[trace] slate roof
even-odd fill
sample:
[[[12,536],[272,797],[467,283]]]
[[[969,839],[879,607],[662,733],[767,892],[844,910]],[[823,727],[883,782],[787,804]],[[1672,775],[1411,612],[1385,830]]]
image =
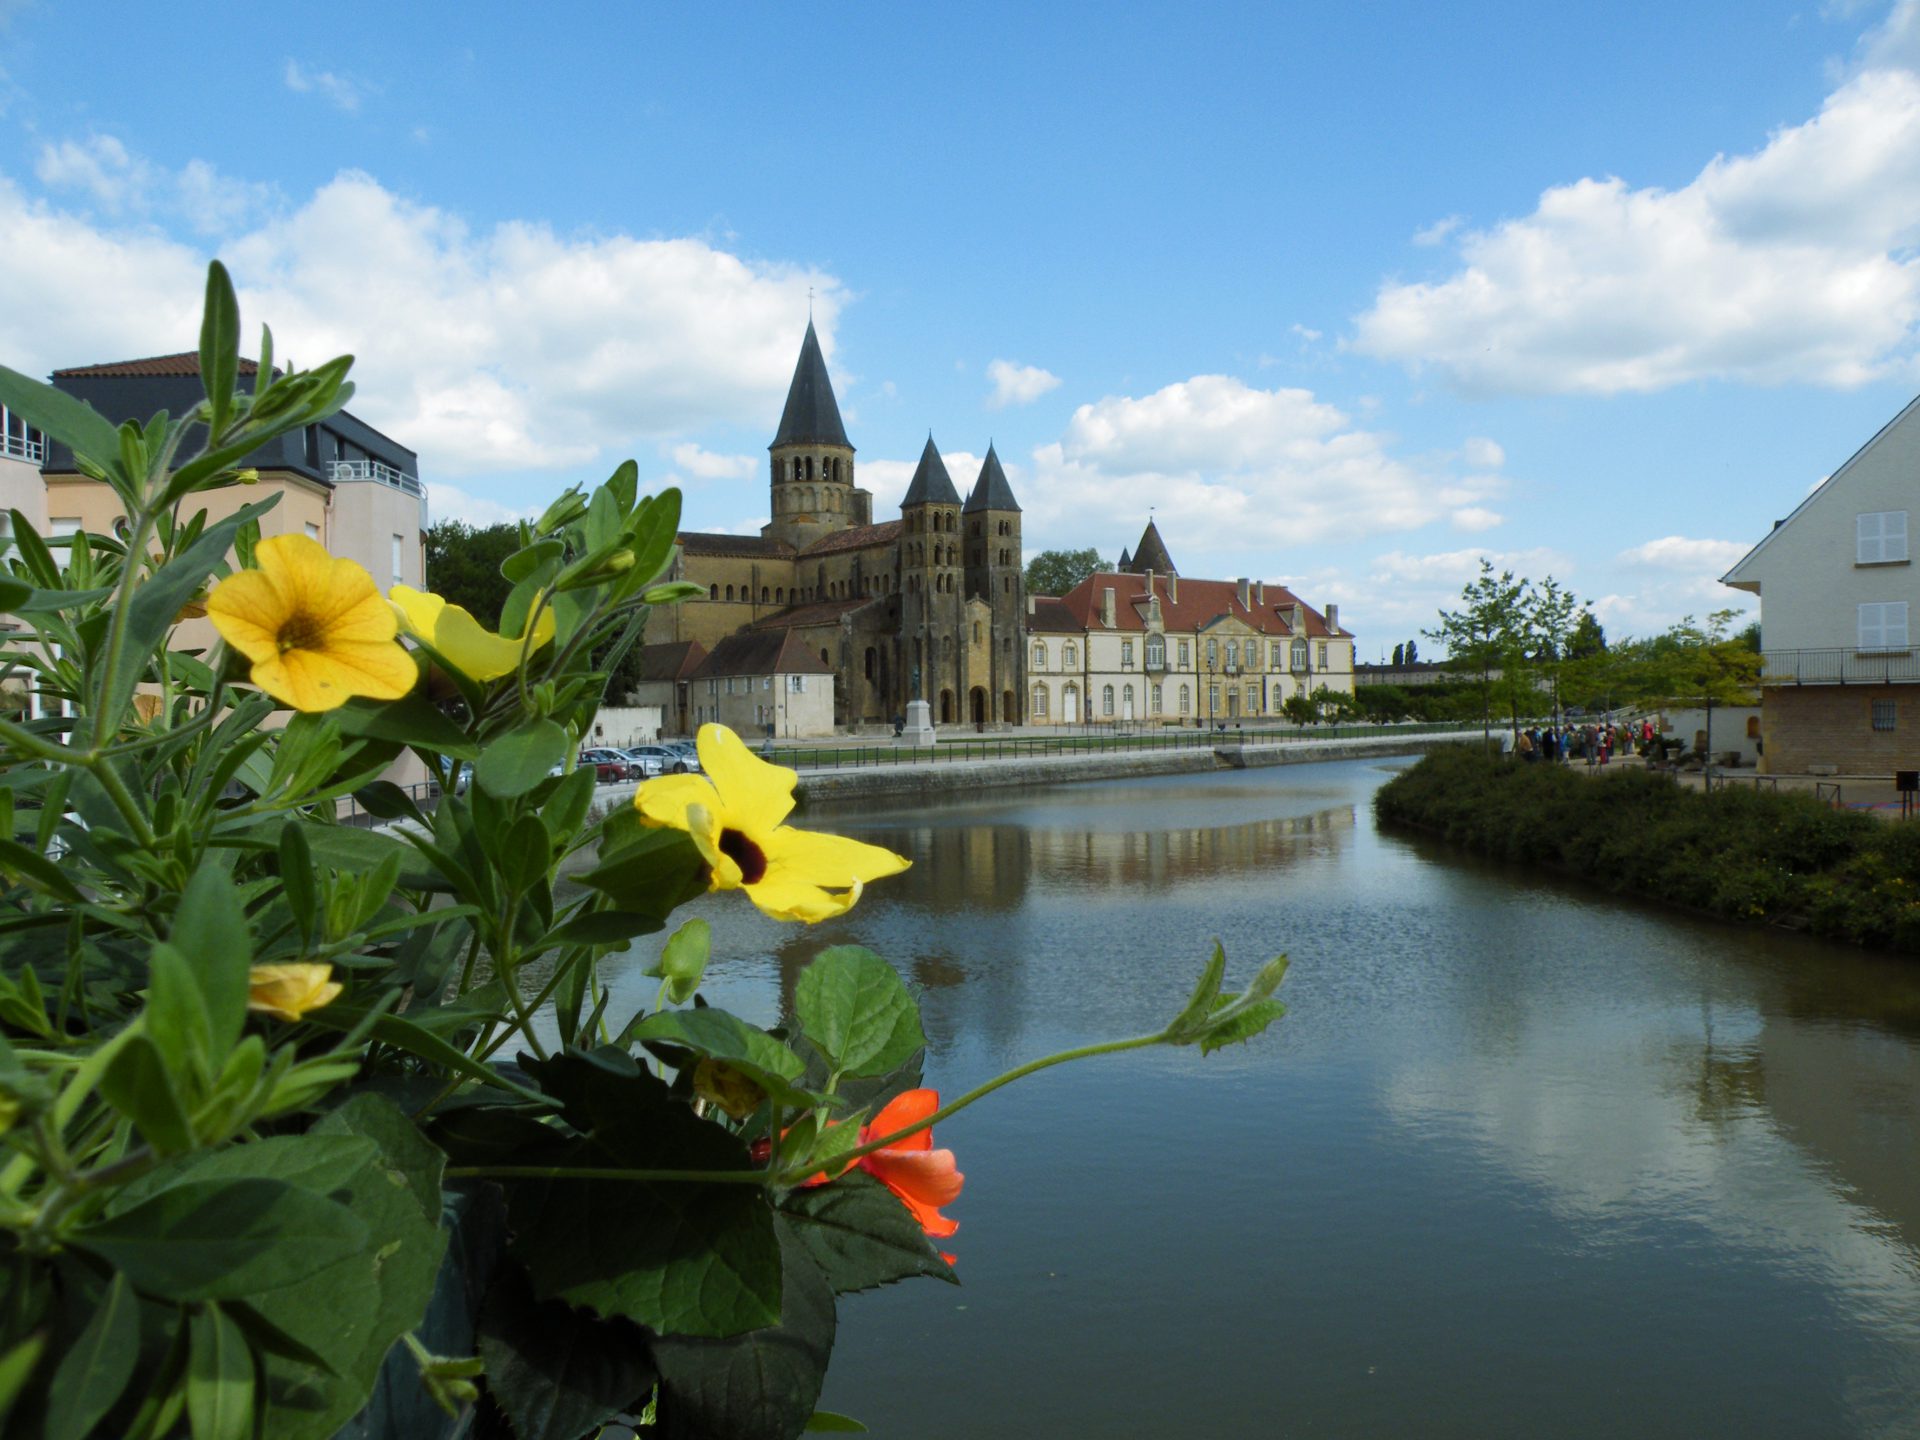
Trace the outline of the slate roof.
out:
[[[1132,573],[1132,559],[1130,550],[1124,547],[1116,563],[1116,568],[1119,572]]]
[[[1177,578],[1177,588],[1165,574],[1156,573],[1153,588],[1161,603],[1163,630],[1170,632],[1194,632],[1228,616],[1263,634],[1290,638],[1294,633],[1287,618],[1294,603],[1303,606],[1302,634],[1308,638],[1351,637],[1352,631],[1329,629],[1324,616],[1281,584],[1265,583],[1260,604],[1239,605],[1237,581]],[[1088,577],[1059,601],[1075,619],[1071,629],[1101,630],[1101,592],[1108,587],[1116,590],[1115,632],[1144,631],[1149,602],[1144,575],[1104,572]]]
[[[897,519],[871,525],[854,527],[830,533],[810,543],[801,550],[800,554],[809,558],[818,556],[896,543],[903,529],[903,521]]]
[[[62,369],[52,372],[55,378],[102,377],[198,377],[200,373],[200,358],[197,350],[174,354]],[[258,361],[240,357],[237,366],[237,374],[250,376],[258,373]]]
[[[787,608],[752,622],[748,628],[756,630],[799,628],[836,623],[845,614],[877,602],[883,602],[884,597],[861,596],[808,602]]]
[[[1019,512],[1021,508],[1017,503],[995,451],[994,446],[990,443],[980,474],[964,508],[968,513],[987,510]]]
[[[658,643],[641,646],[639,679],[641,683],[661,683],[689,679],[708,652],[698,640]]]
[[[1081,633],[1087,628],[1076,616],[1073,610],[1062,600],[1057,598],[1035,596],[1033,612],[1027,617],[1026,627],[1029,632],[1046,633]]]
[[[1123,554],[1119,568],[1130,573],[1143,574],[1150,570],[1157,575],[1178,573],[1153,520],[1151,518],[1130,559]]]
[[[792,444],[828,444],[853,449],[847,437],[813,324],[809,320],[777,433],[769,448]]]
[[[834,674],[833,667],[823,662],[789,629],[741,632],[718,641],[711,652],[692,673],[692,678],[712,678],[747,675],[755,677],[782,674]]]
[[[924,504],[960,505],[960,498],[930,434],[908,491],[901,502],[902,508]]]
[[[747,536],[690,532],[682,532],[675,538],[686,554],[750,557],[791,558],[795,553],[794,547],[786,541],[764,536]]]

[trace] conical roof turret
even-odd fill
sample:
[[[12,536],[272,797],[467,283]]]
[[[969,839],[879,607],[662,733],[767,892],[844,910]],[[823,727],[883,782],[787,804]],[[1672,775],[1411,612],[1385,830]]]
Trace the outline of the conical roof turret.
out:
[[[1119,569],[1129,573],[1142,574],[1150,570],[1157,574],[1177,574],[1177,570],[1161,538],[1154,522],[1151,518],[1130,558],[1124,557]]]
[[[1005,511],[1020,512],[1020,507],[1016,500],[991,442],[976,483],[964,506],[965,512],[988,511]]]
[[[847,437],[813,323],[809,320],[777,433],[769,448],[798,444],[826,444],[853,449]]]
[[[960,505],[960,499],[930,433],[908,491],[901,503],[903,508],[925,504]]]

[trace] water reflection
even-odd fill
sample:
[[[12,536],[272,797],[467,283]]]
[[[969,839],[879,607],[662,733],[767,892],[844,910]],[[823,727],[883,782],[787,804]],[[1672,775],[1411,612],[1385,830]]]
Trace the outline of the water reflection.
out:
[[[964,1292],[908,1287],[849,1300],[827,1401],[892,1436],[1055,1435],[1920,1435],[1920,979],[1914,969],[1790,936],[1728,931],[1374,831],[1367,800],[1381,773],[1358,764],[985,795],[959,805],[809,818],[909,854],[916,864],[840,921],[810,929],[772,925],[730,896],[702,902],[718,929],[711,997],[764,1021],[787,1010],[798,970],[826,944],[861,942],[890,957],[921,991],[930,1043],[929,1080],[951,1091],[1052,1048],[1156,1028],[1178,1003],[1213,935],[1245,970],[1282,948],[1293,956],[1288,1017],[1264,1043],[1211,1056],[1153,1051],[1046,1075],[948,1127],[970,1179],[958,1213]]]

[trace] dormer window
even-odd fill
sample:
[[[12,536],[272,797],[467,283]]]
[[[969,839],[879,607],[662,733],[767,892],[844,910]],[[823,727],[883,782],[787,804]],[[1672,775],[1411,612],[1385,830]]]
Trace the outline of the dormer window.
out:
[[[1907,540],[1907,511],[1861,513],[1856,518],[1856,563],[1862,565],[1900,563],[1909,560]]]

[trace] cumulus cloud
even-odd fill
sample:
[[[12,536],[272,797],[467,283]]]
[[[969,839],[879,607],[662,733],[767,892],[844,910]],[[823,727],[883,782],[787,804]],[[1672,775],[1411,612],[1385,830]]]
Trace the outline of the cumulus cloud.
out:
[[[455,521],[481,528],[525,519],[534,520],[558,493],[559,487],[539,503],[518,507],[471,494],[457,487],[440,482],[427,481],[425,485],[428,497],[428,511],[432,522]]]
[[[230,231],[271,201],[272,187],[238,181],[221,174],[210,163],[196,158],[175,172],[130,152],[116,136],[98,135],[43,145],[35,163],[35,176],[48,188],[78,192],[85,203],[115,219],[152,217],[181,220],[203,235]]]
[[[1060,378],[1040,367],[1016,364],[1005,359],[995,359],[987,366],[987,373],[993,387],[987,403],[994,408],[1028,404],[1061,385]]]
[[[363,82],[332,71],[313,69],[291,58],[286,61],[283,80],[287,88],[295,93],[319,95],[347,114],[357,112],[370,87]]]
[[[1752,548],[1752,542],[1667,536],[1621,551],[1617,559],[1623,564],[1655,570],[1690,572],[1716,577],[1728,570]]]
[[[1421,632],[1436,626],[1441,609],[1459,609],[1463,587],[1479,577],[1482,559],[1491,563],[1496,572],[1507,571],[1539,581],[1551,574],[1564,585],[1575,572],[1575,562],[1565,553],[1546,547],[1506,550],[1473,547],[1434,553],[1416,553],[1397,549],[1376,556],[1370,564],[1351,608],[1343,604],[1343,620],[1364,635],[1388,635],[1387,647],[1397,638],[1421,638]],[[1350,590],[1354,588],[1350,575],[1339,586]],[[1437,643],[1428,658],[1441,658]]]
[[[894,518],[918,467],[919,456],[909,460],[876,458],[857,461],[855,472],[856,484],[872,493],[874,518],[878,521]],[[941,451],[942,458],[957,492],[964,501],[977,480],[985,456],[963,450]],[[1021,493],[1022,466],[1003,461],[1003,470],[1016,494],[1025,503]]]
[[[676,468],[697,479],[733,479],[750,478],[758,471],[760,462],[754,456],[724,455],[708,451],[695,443],[684,442],[671,447],[671,456]]]
[[[815,290],[814,318],[829,359],[843,291],[835,277],[803,267],[743,259],[702,239],[561,233],[543,224],[512,221],[478,229],[454,213],[401,198],[367,175],[346,171],[304,201],[223,236],[219,249],[234,274],[250,336],[261,321],[272,324],[279,353],[309,364],[345,351],[356,355],[354,412],[421,453],[425,474],[455,477],[499,470],[526,472],[599,462],[716,424],[764,423],[777,411],[797,353],[809,286]],[[57,208],[0,174],[0,345],[15,367],[31,371],[190,348],[196,342],[205,257],[150,227],[119,224],[84,165],[90,154],[101,174],[138,173],[145,164],[122,147],[95,147],[48,162],[83,197],[74,209]]]
[[[1853,386],[1912,364],[1920,294],[1920,78],[1910,66],[1920,56],[1915,5],[1904,2],[1865,48],[1866,63],[1829,94],[1816,117],[1776,131],[1753,153],[1712,159],[1689,184],[1677,189],[1635,188],[1619,177],[1587,178],[1546,190],[1532,213],[1457,237],[1461,269],[1438,281],[1386,282],[1356,323],[1351,348],[1370,355],[1436,369],[1466,392],[1618,393],[1650,391],[1701,379]]]
[[[1077,408],[1060,440],[1033,452],[1038,476],[1029,505],[1030,524],[1067,526],[1092,513],[1139,523],[1153,504],[1182,515],[1195,529],[1233,537],[1244,546],[1292,545],[1418,528],[1503,492],[1506,481],[1489,467],[1420,467],[1394,456],[1387,436],[1357,427],[1343,411],[1301,388],[1258,389],[1230,376],[1203,374],[1142,397],[1110,397]]]
[[[1412,239],[1416,246],[1429,247],[1438,245],[1462,225],[1464,217],[1454,214],[1443,218],[1415,232]]]
[[[1483,507],[1469,506],[1454,511],[1450,517],[1451,524],[1457,529],[1472,533],[1480,532],[1494,528],[1505,522],[1503,515]]]

